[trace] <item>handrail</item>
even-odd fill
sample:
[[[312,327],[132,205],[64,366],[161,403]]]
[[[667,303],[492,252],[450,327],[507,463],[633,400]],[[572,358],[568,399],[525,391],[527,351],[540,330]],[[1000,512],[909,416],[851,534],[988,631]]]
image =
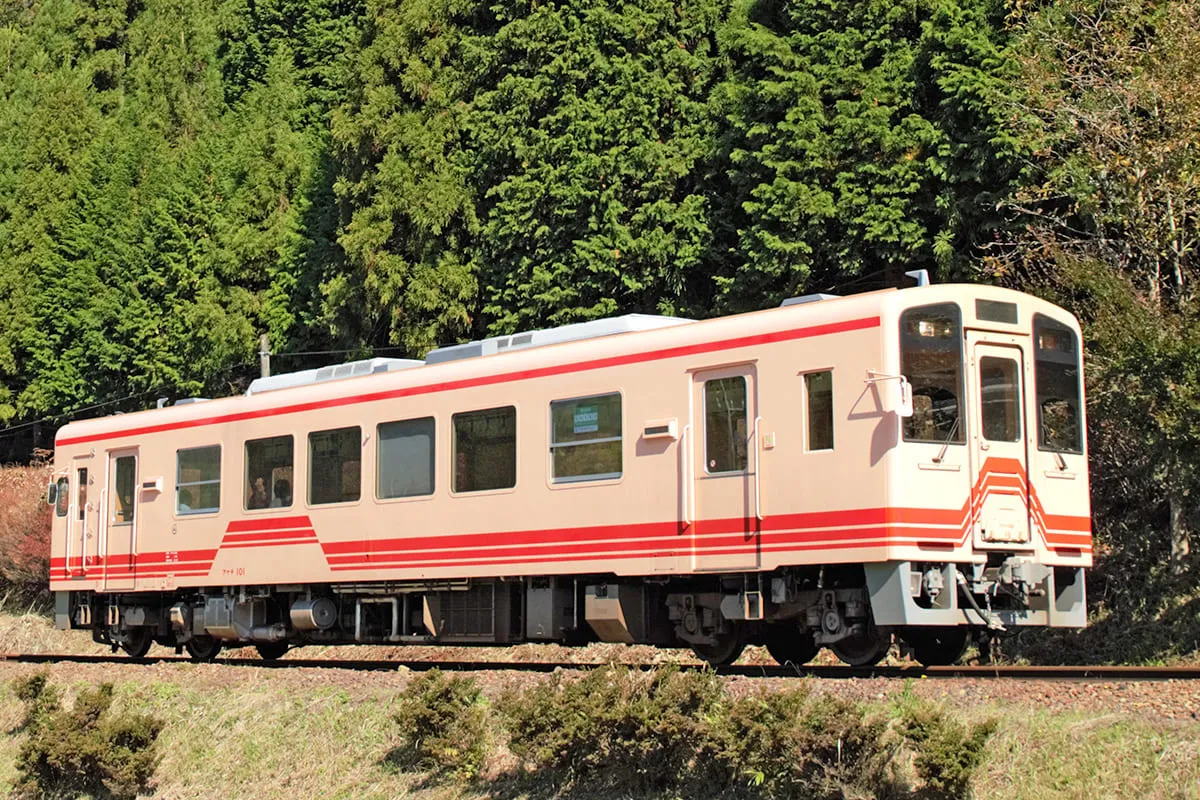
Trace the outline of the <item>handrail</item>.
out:
[[[759,428],[761,420],[761,416],[756,416],[754,420],[752,437],[755,456],[754,485],[754,496],[756,517],[760,522],[764,520],[764,515],[762,510],[761,493],[761,472],[762,468],[761,453],[761,447],[759,439]]]
[[[107,517],[108,513],[107,501],[109,489],[106,487],[100,491],[99,525],[97,555],[97,561],[101,571],[101,591],[107,591],[108,572],[107,565],[108,536],[109,526]]]
[[[692,526],[692,519],[690,513],[690,504],[693,490],[691,476],[691,432],[692,426],[689,422],[684,427],[680,441],[681,445],[680,450],[683,461],[681,471],[682,490],[681,495],[682,506],[681,514],[684,527]]]
[[[72,524],[75,519],[75,503],[69,502],[66,522],[65,541],[65,573],[67,577],[71,577],[73,573],[71,565],[71,554]]]

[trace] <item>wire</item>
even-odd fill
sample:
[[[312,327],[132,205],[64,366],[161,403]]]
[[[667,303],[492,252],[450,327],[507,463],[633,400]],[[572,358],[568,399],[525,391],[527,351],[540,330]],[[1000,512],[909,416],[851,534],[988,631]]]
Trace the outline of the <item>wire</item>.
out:
[[[25,429],[41,424],[65,419],[70,423],[77,415],[90,411],[169,391],[164,386],[139,393],[88,405],[0,429],[0,438],[14,435]],[[393,346],[388,347],[301,351],[269,354],[271,358],[299,357],[321,355],[336,355],[368,352],[372,353],[407,350],[403,347]],[[205,378],[205,383],[222,374],[239,369],[250,368],[255,365],[251,362],[244,362],[213,373]]]

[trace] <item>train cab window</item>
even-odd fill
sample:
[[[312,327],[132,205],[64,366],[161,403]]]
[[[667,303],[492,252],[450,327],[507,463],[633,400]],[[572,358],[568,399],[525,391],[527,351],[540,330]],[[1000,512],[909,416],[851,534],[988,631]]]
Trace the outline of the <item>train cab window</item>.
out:
[[[1081,453],[1083,446],[1081,416],[1082,389],[1078,339],[1072,330],[1042,315],[1034,315],[1035,357],[1035,385],[1038,425],[1038,440],[1040,449],[1053,452]]]
[[[114,491],[112,501],[112,516],[111,523],[116,524],[132,524],[134,516],[134,497],[136,478],[136,455],[117,457],[113,463],[113,481]]]
[[[308,437],[309,447],[309,474],[308,493],[309,503],[313,505],[356,501],[360,498],[361,480],[361,457],[362,446],[361,429],[356,426],[310,433]]]
[[[832,378],[832,372],[827,370],[804,375],[806,394],[807,438],[806,447],[808,451],[833,450],[833,430],[834,424]]]
[[[471,492],[511,488],[516,484],[516,408],[508,406],[456,414],[452,416],[453,492]]]
[[[964,426],[960,418],[963,393],[963,366],[961,312],[956,304],[948,303],[918,307],[902,313],[900,324],[901,370],[912,386],[913,415],[904,420],[904,437],[905,441],[962,444],[965,440]]]
[[[979,359],[981,398],[981,425],[984,438],[990,441],[1017,442],[1021,439],[1019,368],[1018,362],[1010,358],[984,356]]]
[[[377,476],[376,497],[382,499],[433,495],[435,484],[434,474],[435,454],[435,421],[433,416],[411,420],[383,423],[377,426]]]
[[[748,438],[747,383],[743,376],[708,380],[704,386],[705,407],[705,471],[711,474],[743,471],[747,468]]]
[[[55,512],[58,517],[65,517],[69,509],[69,479],[65,477],[57,479],[56,486]]]
[[[620,393],[602,395],[551,402],[551,476],[555,483],[577,482],[618,478],[622,475],[622,401]]]
[[[77,488],[77,514],[80,521],[84,520],[87,507],[87,497],[88,471],[85,467],[77,470],[78,485]]]
[[[220,481],[221,449],[219,445],[177,450],[176,501],[176,513],[182,515],[218,512],[220,505]]]
[[[293,471],[294,463],[294,438],[290,435],[248,441],[245,443],[244,508],[249,509],[272,508],[287,508],[292,506],[294,489]]]

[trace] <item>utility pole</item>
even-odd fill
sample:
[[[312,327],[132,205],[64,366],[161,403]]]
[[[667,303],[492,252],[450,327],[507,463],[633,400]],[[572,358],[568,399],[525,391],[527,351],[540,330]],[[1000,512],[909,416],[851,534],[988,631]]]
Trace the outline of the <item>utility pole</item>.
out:
[[[269,346],[269,335],[265,333],[260,336],[260,349],[259,353],[260,363],[260,377],[265,378],[270,377],[270,358],[271,354]]]

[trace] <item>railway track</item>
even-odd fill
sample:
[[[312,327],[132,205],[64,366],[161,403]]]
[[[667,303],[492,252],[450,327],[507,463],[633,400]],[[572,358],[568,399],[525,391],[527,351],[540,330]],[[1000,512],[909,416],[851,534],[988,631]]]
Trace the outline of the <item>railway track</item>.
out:
[[[811,677],[835,679],[864,678],[919,678],[936,679],[957,678],[1043,680],[1137,681],[1200,680],[1200,667],[974,665],[939,667],[902,666],[849,667],[845,666],[817,666],[735,665],[715,670],[721,675],[770,678]],[[213,664],[264,669],[340,669],[358,671],[395,671],[401,669],[424,671],[435,669],[464,672],[515,671],[538,673],[552,672],[559,669],[584,670],[607,665],[599,663],[393,660],[285,659],[266,661],[256,658],[218,658]],[[92,664],[167,664],[188,665],[196,663],[183,656],[148,657],[135,659],[120,655],[4,654],[0,654],[0,662],[43,664],[71,663]],[[639,669],[651,669],[661,665],[629,665]],[[703,669],[697,665],[680,665],[685,670]]]

